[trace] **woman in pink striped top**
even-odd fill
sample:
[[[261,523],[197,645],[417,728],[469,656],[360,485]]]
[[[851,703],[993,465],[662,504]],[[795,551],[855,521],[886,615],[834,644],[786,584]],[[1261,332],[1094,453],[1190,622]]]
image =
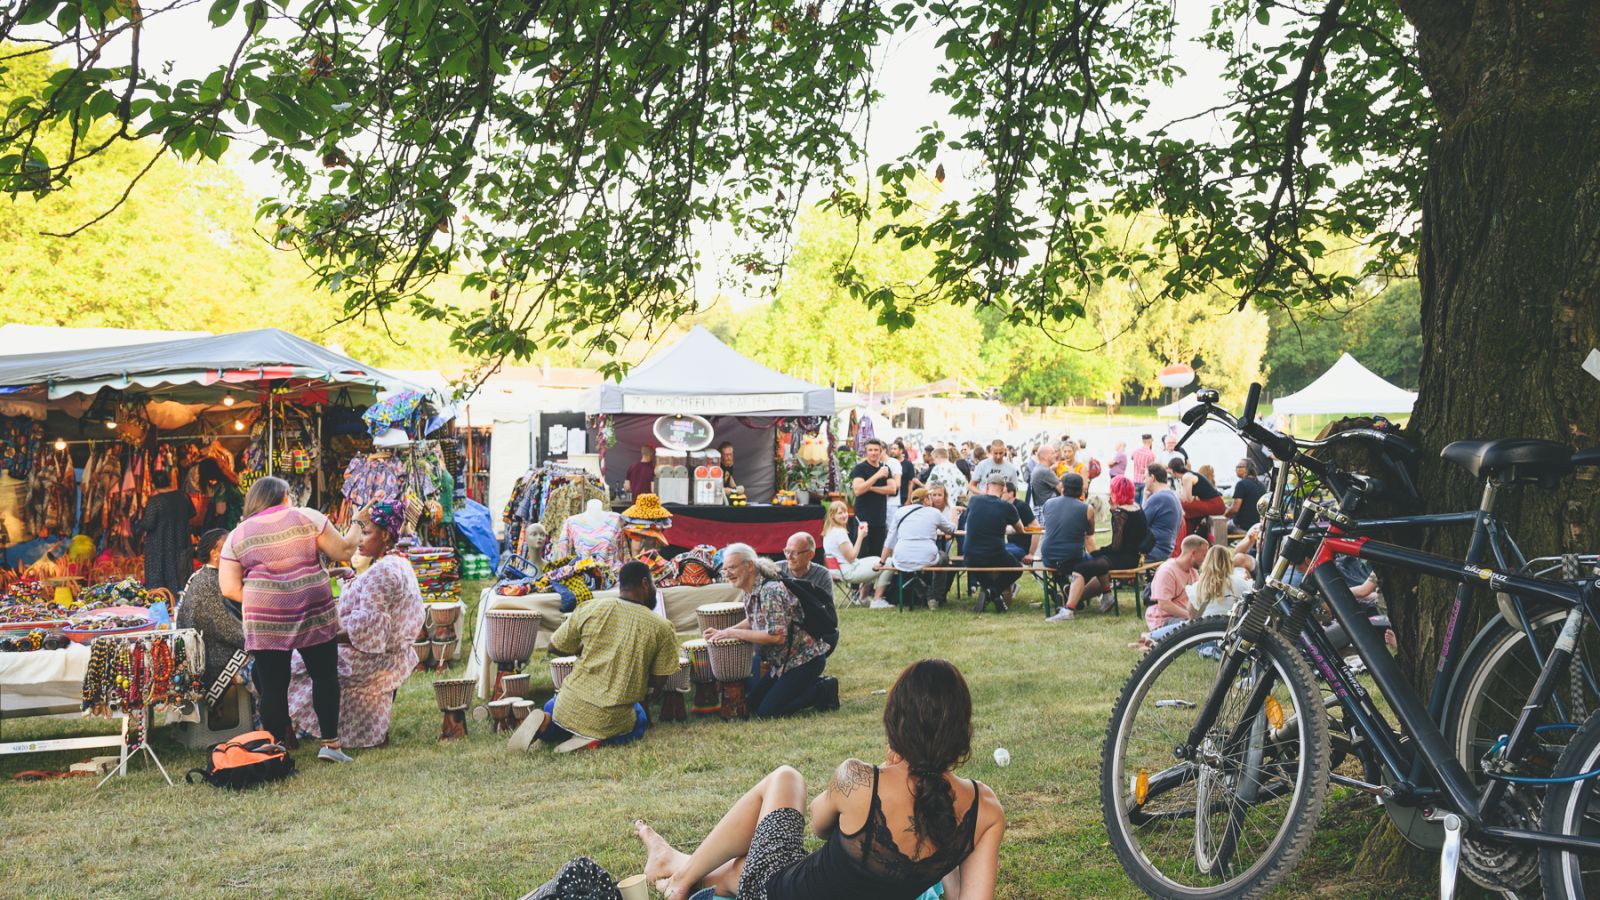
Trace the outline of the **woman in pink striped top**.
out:
[[[340,534],[319,511],[287,505],[289,483],[267,476],[255,482],[244,500],[243,519],[222,547],[218,574],[222,595],[242,603],[245,647],[255,657],[254,669],[263,726],[281,742],[288,742],[291,730],[288,702],[291,654],[298,651],[313,682],[313,703],[324,740],[318,758],[347,762],[338,737],[340,692],[335,639],[339,629],[337,610],[318,551],[337,563],[350,560],[357,546],[354,526],[348,535]]]

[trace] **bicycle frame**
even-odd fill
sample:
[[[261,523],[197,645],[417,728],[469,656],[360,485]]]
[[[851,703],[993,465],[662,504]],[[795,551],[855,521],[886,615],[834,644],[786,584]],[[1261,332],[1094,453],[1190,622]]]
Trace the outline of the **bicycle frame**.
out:
[[[1397,735],[1344,665],[1330,663],[1326,638],[1317,627],[1306,627],[1300,638],[1325,655],[1318,663],[1320,674],[1328,680],[1338,701],[1374,743],[1389,770],[1399,778],[1396,800],[1411,803],[1440,799],[1464,818],[1470,831],[1499,840],[1600,853],[1600,838],[1557,835],[1485,825],[1489,813],[1498,805],[1507,784],[1494,778],[1480,790],[1472,784],[1430,712],[1400,671],[1379,633],[1369,624],[1332,558],[1348,556],[1466,584],[1480,584],[1521,598],[1541,600],[1570,610],[1567,631],[1546,659],[1530,698],[1505,746],[1505,758],[1516,761],[1534,734],[1534,717],[1555,690],[1557,679],[1571,652],[1570,636],[1574,636],[1583,616],[1600,620],[1594,580],[1572,583],[1519,576],[1341,532],[1331,527],[1314,556],[1307,578],[1347,632],[1366,667],[1416,748],[1408,761]],[[1433,777],[1431,785],[1404,773],[1418,766]],[[1308,595],[1296,602],[1315,602]]]

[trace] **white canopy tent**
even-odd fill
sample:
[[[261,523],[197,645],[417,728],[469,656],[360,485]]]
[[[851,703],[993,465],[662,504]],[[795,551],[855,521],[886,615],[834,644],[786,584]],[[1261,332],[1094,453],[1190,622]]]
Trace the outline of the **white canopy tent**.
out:
[[[1343,353],[1336,363],[1304,389],[1273,401],[1273,413],[1284,415],[1410,413],[1418,395],[1395,386],[1369,370],[1348,353]]]

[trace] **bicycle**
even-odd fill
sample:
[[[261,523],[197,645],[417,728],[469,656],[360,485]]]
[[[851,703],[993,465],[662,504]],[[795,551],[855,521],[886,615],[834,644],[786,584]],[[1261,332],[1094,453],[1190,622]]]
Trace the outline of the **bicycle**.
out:
[[[1483,859],[1508,858],[1510,877],[1524,877],[1530,847],[1557,896],[1584,895],[1579,855],[1600,852],[1600,837],[1581,833],[1600,754],[1600,715],[1591,718],[1555,756],[1536,719],[1565,675],[1579,627],[1596,613],[1596,581],[1568,583],[1506,573],[1362,537],[1352,513],[1381,485],[1306,454],[1304,443],[1276,434],[1253,420],[1260,387],[1252,386],[1243,424],[1217,409],[1200,410],[1264,445],[1280,463],[1273,492],[1273,508],[1282,508],[1289,466],[1314,473],[1337,499],[1329,508],[1304,501],[1267,577],[1220,628],[1216,621],[1193,622],[1161,643],[1134,669],[1109,720],[1101,771],[1102,813],[1120,862],[1140,887],[1156,896],[1245,897],[1265,893],[1292,869],[1309,843],[1324,800],[1330,773],[1328,718],[1308,657],[1314,659],[1346,721],[1363,737],[1379,779],[1343,782],[1442,824],[1441,892],[1452,896],[1464,842]],[[1486,756],[1482,789],[1474,784],[1427,706],[1406,682],[1377,632],[1368,625],[1333,561],[1347,555],[1464,584],[1483,583],[1499,593],[1565,611],[1560,638],[1551,648],[1512,730]],[[1310,612],[1325,601],[1405,733],[1397,733],[1341,658],[1331,653]],[[1300,587],[1284,581],[1290,567],[1301,563],[1309,573]],[[1213,662],[1195,651],[1220,639],[1222,660]],[[1529,801],[1532,786],[1548,786],[1542,812]],[[1311,649],[1304,656],[1285,635]]]

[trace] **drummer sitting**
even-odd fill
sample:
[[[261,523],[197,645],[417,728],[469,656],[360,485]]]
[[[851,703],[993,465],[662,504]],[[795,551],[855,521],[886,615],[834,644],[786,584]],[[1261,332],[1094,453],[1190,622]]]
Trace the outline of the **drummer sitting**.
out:
[[[529,717],[509,739],[509,748],[525,751],[536,738],[564,753],[601,746],[626,744],[642,737],[648,721],[642,701],[662,687],[666,677],[679,672],[679,650],[671,624],[651,610],[655,601],[648,565],[634,560],[624,565],[619,574],[619,598],[597,598],[579,605],[550,639],[551,652],[579,657],[571,673],[566,676],[557,695],[546,704],[542,715]]]

